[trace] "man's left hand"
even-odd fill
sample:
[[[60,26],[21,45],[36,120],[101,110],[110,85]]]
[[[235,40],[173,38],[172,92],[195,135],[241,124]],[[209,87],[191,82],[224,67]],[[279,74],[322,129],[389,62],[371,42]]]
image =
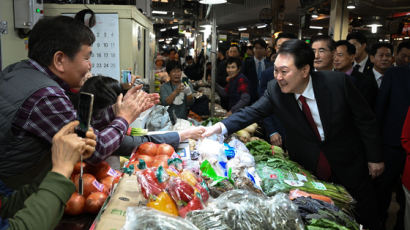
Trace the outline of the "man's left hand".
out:
[[[379,176],[383,173],[384,169],[384,162],[380,162],[376,163],[372,162],[368,162],[369,175],[371,175],[373,179]]]

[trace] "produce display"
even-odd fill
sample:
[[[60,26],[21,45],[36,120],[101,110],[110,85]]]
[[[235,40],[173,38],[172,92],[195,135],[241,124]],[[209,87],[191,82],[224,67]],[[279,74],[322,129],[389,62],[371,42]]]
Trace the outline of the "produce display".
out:
[[[290,201],[285,194],[279,194],[270,198],[245,190],[233,190],[223,194],[209,204],[206,209],[192,212],[187,215],[187,219],[200,229],[203,230],[220,229],[239,230],[272,229],[295,230],[304,229],[303,223],[297,211],[297,206]]]
[[[171,145],[148,142],[141,144],[128,159],[122,158],[123,172],[133,177],[135,182],[133,186],[139,194],[138,207],[129,207],[126,212],[126,219],[122,229],[198,229],[202,230],[271,229],[306,229],[310,230],[329,229],[360,229],[353,216],[354,200],[344,187],[319,180],[311,173],[289,158],[287,153],[277,146],[273,146],[254,135],[258,135],[258,126],[256,122],[228,137],[217,135],[199,140],[190,140],[180,145],[178,149],[174,149]],[[112,175],[113,170],[104,163],[95,168],[85,165],[84,184],[84,196],[74,193],[67,204],[66,215],[78,215],[85,212],[96,213],[100,208],[113,184],[119,180],[118,174]],[[178,119],[174,127],[168,127],[167,130],[183,130],[198,123],[186,120]],[[166,127],[170,125],[158,116],[152,116],[150,126]],[[200,123],[204,126],[209,126],[221,121],[221,118],[211,117]],[[140,135],[143,129],[130,129],[130,135]],[[72,176],[73,182],[78,181],[78,166]]]
[[[89,213],[94,214],[98,213],[101,208],[114,185],[118,182],[121,176],[121,172],[115,170],[110,167],[107,162],[102,162],[99,164],[94,166],[79,162],[76,164],[71,177],[76,187],[76,192],[72,194],[66,205],[64,212],[67,215],[73,215],[71,216],[79,215],[83,213]],[[84,171],[83,178],[83,195],[79,195],[79,183],[81,163],[83,166]]]
[[[124,226],[123,226],[122,230],[149,229],[156,230],[198,230],[198,228],[190,222],[182,218],[177,217],[169,215],[163,212],[157,211],[157,210],[145,207],[131,207],[127,209],[126,216],[127,219]]]

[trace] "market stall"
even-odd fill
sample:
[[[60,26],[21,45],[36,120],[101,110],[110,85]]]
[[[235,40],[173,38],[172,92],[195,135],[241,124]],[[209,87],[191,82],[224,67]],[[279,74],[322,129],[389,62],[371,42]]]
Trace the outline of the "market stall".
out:
[[[280,147],[272,146],[263,140],[253,136],[258,126],[254,124],[226,138],[222,136],[213,136],[200,140],[191,140],[181,143],[177,149],[167,144],[143,143],[131,155],[128,159],[122,158],[123,167],[121,172],[111,169],[105,162],[96,168],[85,166],[84,187],[84,207],[80,211],[74,212],[69,200],[67,214],[81,216],[81,213],[96,213],[91,207],[102,207],[90,229],[102,230],[107,229],[192,229],[361,229],[353,217],[353,209],[354,201],[350,194],[341,186],[321,181],[297,164],[289,159],[286,153]],[[186,120],[179,120],[176,125],[170,126],[169,130],[182,129],[195,124]],[[219,118],[210,118],[200,124],[207,126],[217,122]],[[129,135],[140,135],[144,129],[131,128]],[[75,193],[71,199],[79,199]],[[77,173],[73,173],[74,182]],[[152,111],[160,110],[156,107]]]

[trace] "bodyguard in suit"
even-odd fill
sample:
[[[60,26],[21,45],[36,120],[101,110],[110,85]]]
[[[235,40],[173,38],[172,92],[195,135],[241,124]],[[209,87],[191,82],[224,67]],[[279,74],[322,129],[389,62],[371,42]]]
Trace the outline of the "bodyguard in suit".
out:
[[[258,39],[253,42],[253,46],[254,56],[249,58],[245,59],[241,71],[249,80],[249,91],[251,98],[251,102],[255,101],[259,98],[258,96],[261,92],[260,83],[262,72],[273,64],[270,61],[265,59],[267,44],[263,39]]]
[[[335,43],[336,49],[333,62],[335,71],[344,72],[350,79],[364,97],[370,106],[374,109],[374,106],[378,90],[377,85],[374,84],[374,78],[367,76],[362,73],[357,70],[359,69],[354,69],[352,65],[354,59],[355,53],[355,46],[345,40],[341,40]]]
[[[343,185],[357,201],[356,209],[358,216],[358,221],[371,229],[379,229],[377,209],[370,177],[378,177],[383,171],[384,165],[382,161],[380,147],[380,139],[375,117],[368,104],[344,73],[323,71],[319,72],[313,72],[313,63],[314,55],[312,49],[303,41],[292,39],[282,44],[274,65],[274,73],[276,82],[271,81],[264,95],[256,102],[217,124],[207,129],[203,136],[207,136],[217,133],[230,134],[254,122],[272,114],[276,115],[286,130],[288,151],[291,159],[297,162],[323,180],[330,181]]]
[[[356,50],[355,59],[354,65],[353,63],[354,68],[358,69],[358,71],[365,74],[365,75],[368,74],[373,66],[373,64],[370,60],[369,56],[366,49],[367,49],[367,39],[362,33],[358,32],[353,32],[349,34],[348,35],[346,39],[346,40],[355,46]]]
[[[392,67],[393,61],[393,46],[389,43],[385,43],[381,42],[383,43],[377,43],[373,45],[370,51],[370,59],[373,64],[373,66],[369,72],[366,74],[372,79],[373,83],[373,84],[377,85],[379,89],[383,80],[383,76],[385,72],[388,68]]]
[[[410,106],[410,65],[397,67],[388,69],[385,73],[383,79],[377,98],[376,107],[376,116],[381,128],[383,148],[383,156],[386,168],[384,173],[376,180],[376,184],[379,195],[378,200],[381,205],[381,211],[385,216],[390,203],[392,191],[396,191],[396,199],[400,205],[400,209],[397,216],[397,229],[403,226],[404,195],[401,188],[396,189],[397,184],[403,171],[406,154],[401,145],[400,139],[402,130],[408,107]]]

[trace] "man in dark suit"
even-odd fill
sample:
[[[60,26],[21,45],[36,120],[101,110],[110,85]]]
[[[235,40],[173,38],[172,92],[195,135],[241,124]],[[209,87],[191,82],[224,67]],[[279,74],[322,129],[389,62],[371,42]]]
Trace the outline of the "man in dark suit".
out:
[[[362,33],[358,32],[353,32],[349,34],[348,35],[346,39],[346,40],[355,46],[356,50],[355,59],[354,65],[353,63],[354,68],[358,69],[358,71],[365,74],[365,75],[368,74],[373,66],[373,64],[370,60],[369,56],[366,49],[367,47],[367,38]]]
[[[286,130],[288,151],[291,159],[299,163],[308,170],[312,172],[320,179],[342,184],[358,202],[356,208],[359,222],[373,229],[379,229],[376,204],[374,198],[374,193],[369,174],[373,177],[379,176],[383,171],[384,165],[381,158],[380,141],[376,119],[370,107],[351,82],[343,73],[325,71],[313,72],[313,63],[314,55],[312,49],[303,41],[292,39],[282,44],[274,65],[274,73],[276,82],[271,81],[263,97],[252,105],[207,129],[203,136],[207,136],[217,133],[232,133],[258,120],[271,114],[275,114],[279,119]]]
[[[373,83],[373,84],[377,85],[378,88],[380,88],[383,78],[384,73],[388,68],[392,67],[393,61],[393,46],[389,43],[380,42],[373,45],[370,51],[370,59],[373,64],[373,66],[369,72],[366,74],[372,79]]]
[[[254,56],[244,60],[241,71],[249,80],[249,88],[248,92],[250,93],[251,98],[251,102],[255,101],[259,98],[258,96],[261,92],[260,83],[262,72],[266,69],[273,65],[270,61],[265,59],[267,44],[263,39],[258,39],[253,42],[253,46]]]
[[[388,69],[385,73],[383,79],[377,98],[376,107],[376,115],[381,128],[383,148],[383,156],[386,168],[384,173],[376,180],[376,184],[379,194],[378,200],[381,205],[381,211],[385,216],[391,200],[392,191],[396,191],[396,199],[400,206],[400,209],[397,216],[397,230],[403,227],[404,193],[400,186],[396,189],[398,184],[400,185],[400,175],[403,171],[406,154],[401,145],[400,139],[402,130],[408,107],[410,106],[410,65],[397,67]]]
[[[277,146],[285,147],[284,143],[286,138],[285,135],[285,130],[278,119],[273,115],[272,115],[264,119],[263,124],[264,122],[264,129],[266,134],[269,139],[270,143]],[[274,79],[273,72],[273,65],[262,72],[260,84],[260,88],[261,88],[260,92],[259,97],[263,96],[263,94],[267,88],[268,82]],[[291,33],[280,33],[275,41],[275,51],[277,52],[283,43],[291,39],[295,39],[298,37]],[[276,57],[276,54],[272,55],[272,56]]]
[[[335,43],[336,48],[333,63],[335,71],[343,72],[348,75],[350,79],[364,97],[370,106],[374,108],[378,88],[370,77],[365,75],[357,70],[353,68],[352,64],[354,59],[355,53],[355,46],[345,40],[341,40]]]

